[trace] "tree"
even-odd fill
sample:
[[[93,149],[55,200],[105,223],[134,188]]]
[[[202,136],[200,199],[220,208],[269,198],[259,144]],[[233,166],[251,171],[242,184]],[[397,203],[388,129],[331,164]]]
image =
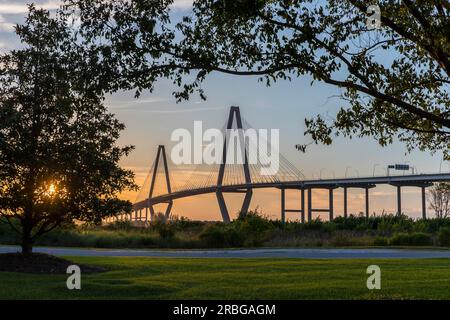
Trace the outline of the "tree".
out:
[[[118,161],[132,150],[132,146],[118,147],[114,145],[124,127],[104,106],[100,86],[95,80],[98,64],[89,57],[89,52],[78,47],[67,19],[60,15],[53,19],[47,11],[31,8],[25,24],[15,28],[23,47],[0,56],[0,217],[22,236],[22,253],[31,253],[33,243],[36,238],[62,224],[75,221],[95,223],[101,222],[102,218],[131,210],[131,204],[127,201],[119,200],[117,194],[122,190],[134,188],[133,173],[119,167]]]
[[[445,218],[450,217],[450,183],[438,183],[430,189],[431,200],[429,200],[430,208],[434,210],[437,218]]]
[[[373,8],[365,0],[330,0],[326,1],[296,0],[195,0],[192,13],[177,22],[171,21],[170,5],[173,1],[141,0],[67,0],[68,8],[81,17],[81,31],[87,43],[96,44],[99,57],[114,66],[115,75],[108,85],[113,91],[118,88],[135,89],[138,95],[143,90],[153,90],[155,82],[160,78],[170,78],[181,90],[174,93],[178,100],[187,99],[196,91],[205,99],[201,84],[212,71],[241,76],[257,76],[269,86],[274,82],[303,76],[338,87],[343,104],[340,109],[332,112],[331,121],[321,114],[305,120],[307,131],[315,142],[331,144],[334,135],[355,136],[373,136],[383,147],[397,138],[405,143],[409,150],[416,148],[433,152],[442,150],[446,158],[450,158],[450,101],[449,97],[450,73],[450,2],[446,0],[395,1],[385,0],[377,1],[381,24],[369,23],[377,7]]]

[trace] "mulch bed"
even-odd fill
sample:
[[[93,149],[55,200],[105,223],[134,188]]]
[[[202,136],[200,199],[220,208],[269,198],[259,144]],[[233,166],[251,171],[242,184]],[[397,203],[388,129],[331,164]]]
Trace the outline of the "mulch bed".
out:
[[[8,253],[4,254],[0,254],[0,271],[9,272],[15,272],[39,274],[65,274],[69,265],[79,265],[82,274],[105,272],[106,269],[99,267],[78,264],[65,259],[50,255],[39,253],[24,255],[20,253]]]

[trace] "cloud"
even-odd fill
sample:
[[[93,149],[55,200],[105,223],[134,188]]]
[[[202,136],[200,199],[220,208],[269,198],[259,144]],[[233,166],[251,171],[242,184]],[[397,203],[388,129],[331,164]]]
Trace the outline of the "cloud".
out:
[[[174,2],[171,6],[172,8],[181,9],[190,9],[192,7],[193,1],[194,0],[174,0]]]
[[[107,99],[107,104],[110,108],[115,109],[130,109],[134,106],[139,106],[141,109],[143,104],[149,104],[160,103],[170,101],[166,98],[154,97],[143,99],[135,99],[131,101],[114,101],[117,99],[113,96],[112,96]]]
[[[195,112],[212,111],[216,111],[224,109],[228,109],[228,107],[213,107],[193,108],[189,108],[187,107],[182,109],[168,110],[143,110],[144,112],[162,114],[169,114],[186,113]]]
[[[10,1],[12,0],[2,1],[0,0],[0,31],[7,32],[14,32],[14,27],[18,21],[17,20],[17,15],[24,16],[28,13],[28,2],[32,2],[27,0],[19,1]],[[35,1],[35,6],[38,8],[43,8],[49,10],[53,10],[58,8],[61,4],[61,0],[50,0],[44,1]]]
[[[2,41],[0,41],[0,54],[3,54],[8,52],[9,50],[10,52],[11,47],[9,45]]]
[[[28,6],[26,2],[21,3],[17,3],[17,1],[2,1],[0,4],[0,14],[20,14],[27,13],[28,11]],[[61,1],[57,0],[49,0],[47,1],[42,3],[36,2],[35,5],[36,7],[51,10],[57,9],[61,5]]]
[[[0,31],[13,31],[15,25],[13,23],[9,22],[1,15],[0,16]]]
[[[32,2],[32,1],[18,1],[8,0],[6,1],[0,1],[0,14],[22,14],[28,12],[28,3]],[[57,0],[52,0],[42,1],[36,0],[38,1],[33,1],[36,7],[43,8],[49,10],[53,10],[59,8],[63,1]],[[191,9],[193,2],[193,0],[175,0],[171,6],[172,8],[181,9]]]
[[[125,111],[142,112],[156,114],[166,114],[189,113],[193,112],[214,111],[228,109],[228,107],[200,107],[198,103],[194,102],[197,107],[175,107],[171,105],[167,105],[167,109],[153,109],[154,104],[162,105],[160,104],[166,104],[171,101],[170,99],[158,97],[150,97],[150,98],[128,101],[115,101],[113,96],[106,100],[106,104],[111,110],[118,111]]]

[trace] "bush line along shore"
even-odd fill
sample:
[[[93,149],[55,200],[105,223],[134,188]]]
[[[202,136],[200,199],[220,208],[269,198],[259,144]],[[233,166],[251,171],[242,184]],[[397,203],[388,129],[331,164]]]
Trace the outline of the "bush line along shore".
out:
[[[347,218],[338,217],[329,223],[318,219],[303,224],[296,221],[287,222],[283,225],[280,221],[273,221],[254,210],[245,215],[241,215],[231,223],[191,221],[185,218],[174,217],[165,223],[161,218],[155,219],[147,228],[137,227],[126,221],[120,221],[101,226],[69,225],[58,228],[38,239],[35,245],[50,246],[111,248],[175,248],[179,249],[210,248],[267,247],[335,247],[358,246],[431,246],[450,247],[450,219],[437,219],[415,220],[403,215],[390,215],[374,216],[369,218],[351,215]],[[15,245],[20,244],[20,237],[5,224],[0,222],[0,244],[7,245]]]

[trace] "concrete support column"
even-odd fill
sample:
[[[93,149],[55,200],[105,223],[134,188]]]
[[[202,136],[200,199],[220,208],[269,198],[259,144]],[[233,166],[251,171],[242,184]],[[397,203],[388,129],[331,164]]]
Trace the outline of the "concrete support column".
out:
[[[230,223],[230,219],[229,215],[225,202],[222,191],[221,190],[217,190],[216,193],[216,197],[218,201],[218,202],[222,217],[224,223]]]
[[[173,201],[169,201],[168,205],[166,209],[165,216],[165,221],[168,221],[170,218],[171,209],[173,205]]]
[[[369,218],[369,188],[365,188],[365,206],[366,218]]]
[[[400,215],[402,214],[401,196],[401,187],[399,186],[397,186],[397,214]]]
[[[422,218],[424,219],[428,218],[426,216],[426,190],[425,186],[423,186],[421,187],[422,203]]]
[[[241,209],[241,212],[247,214],[248,212],[249,207],[251,202],[253,191],[252,193],[252,189],[247,189],[243,202]]]
[[[150,221],[153,221],[155,216],[155,212],[153,206],[154,205],[150,205],[149,207],[150,213]]]
[[[329,191],[329,219],[331,222],[334,218],[334,204],[333,193],[333,189],[330,188]]]
[[[285,221],[285,189],[283,188],[281,188],[281,221],[284,225]]]
[[[347,218],[348,217],[347,206],[347,187],[344,187],[344,218]]]
[[[311,222],[312,220],[312,190],[310,187],[307,192],[308,194],[308,222]]]
[[[301,189],[301,223],[305,223],[305,190],[303,189]]]

